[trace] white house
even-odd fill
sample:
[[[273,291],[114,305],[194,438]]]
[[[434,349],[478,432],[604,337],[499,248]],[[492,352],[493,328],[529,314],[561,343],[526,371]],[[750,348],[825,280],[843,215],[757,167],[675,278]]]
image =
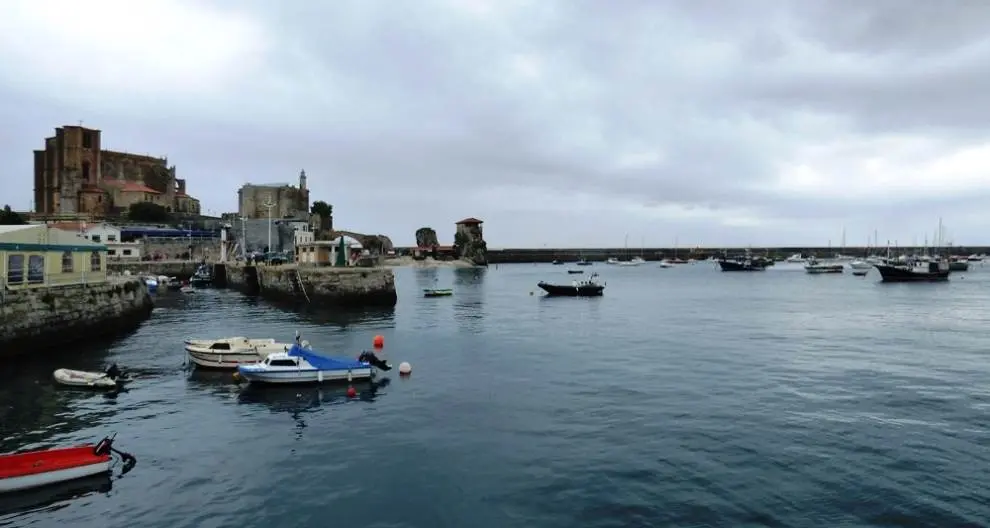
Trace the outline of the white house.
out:
[[[121,259],[140,259],[142,254],[141,247],[141,242],[136,241],[130,242],[123,242],[121,238],[121,228],[108,224],[83,224],[81,232],[82,236],[92,241],[106,245],[108,249],[108,258],[112,260]]]

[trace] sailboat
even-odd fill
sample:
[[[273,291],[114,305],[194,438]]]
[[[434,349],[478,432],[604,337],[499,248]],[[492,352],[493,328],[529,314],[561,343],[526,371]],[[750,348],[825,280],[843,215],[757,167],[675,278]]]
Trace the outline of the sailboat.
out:
[[[613,258],[609,258],[607,261],[608,264],[623,266],[638,266],[646,262],[642,256],[635,256],[628,260],[621,261],[617,259]],[[625,254],[628,255],[628,233],[625,238]],[[641,251],[642,254],[642,248]]]

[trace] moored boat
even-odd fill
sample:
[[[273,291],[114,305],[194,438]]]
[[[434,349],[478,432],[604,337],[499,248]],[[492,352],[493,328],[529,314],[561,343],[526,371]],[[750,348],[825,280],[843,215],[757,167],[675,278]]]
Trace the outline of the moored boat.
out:
[[[113,437],[107,437],[94,445],[90,444],[74,447],[45,449],[0,455],[0,493],[17,492],[75,480],[111,472],[112,454],[117,453],[125,462],[125,472],[137,462],[133,456],[113,448]]]
[[[444,297],[453,295],[453,289],[424,289],[424,297]]]
[[[812,257],[804,267],[807,273],[812,274],[826,274],[843,273],[845,267],[840,263],[827,263],[818,261],[817,258]]]
[[[568,274],[582,274],[585,272],[582,270],[568,270]]]
[[[119,388],[123,380],[121,372],[115,363],[104,372],[98,372],[84,371],[62,368],[58,369],[53,372],[53,377],[57,383],[62,385],[80,388],[101,389],[114,389]]]
[[[255,363],[263,359],[270,353],[287,351],[292,345],[288,343],[280,343],[272,339],[249,339],[245,337],[233,337],[213,340],[186,340],[185,349],[191,361],[199,367],[219,369],[233,369],[242,364]]]
[[[356,360],[346,357],[329,357],[315,353],[306,342],[300,343],[296,342],[288,351],[270,354],[258,363],[237,365],[237,376],[250,382],[279,384],[302,383],[317,383],[337,381],[350,381],[373,378],[375,369],[390,370],[391,366],[372,352],[366,351],[361,353]]]
[[[948,261],[942,260],[923,262],[925,261],[915,260],[895,264],[891,263],[874,265],[881,275],[882,282],[943,282],[949,280],[950,271]]]
[[[589,261],[582,257],[581,259],[576,262],[576,265],[581,266],[589,266],[593,263]]]
[[[773,264],[771,260],[760,257],[753,257],[747,253],[744,257],[736,258],[721,257],[717,261],[721,271],[727,272],[732,271],[764,271],[769,266]]]
[[[951,259],[949,263],[949,270],[953,272],[963,272],[969,270],[970,262],[964,257],[957,257]]]
[[[605,283],[597,283],[598,273],[593,273],[588,279],[580,281],[575,281],[570,285],[559,285],[551,284],[541,281],[537,285],[542,289],[550,296],[589,297],[598,296],[602,296],[605,287]]]

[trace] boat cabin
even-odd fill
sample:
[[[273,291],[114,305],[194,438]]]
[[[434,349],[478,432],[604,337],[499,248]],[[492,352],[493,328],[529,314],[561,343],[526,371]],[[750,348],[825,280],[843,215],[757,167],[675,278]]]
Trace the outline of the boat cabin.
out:
[[[269,356],[262,362],[266,365],[276,367],[299,367],[298,358],[284,357],[275,357]]]

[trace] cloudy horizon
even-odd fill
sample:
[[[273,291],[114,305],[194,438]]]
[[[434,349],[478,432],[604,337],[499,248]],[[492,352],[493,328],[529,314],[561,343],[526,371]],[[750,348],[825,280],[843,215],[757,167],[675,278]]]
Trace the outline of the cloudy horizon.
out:
[[[33,153],[58,126],[79,124],[103,130],[103,148],[168,157],[206,213],[236,212],[238,187],[246,183],[295,182],[305,168],[312,198],[334,204],[335,225],[351,231],[386,234],[398,245],[410,245],[417,227],[432,226],[443,242],[453,240],[453,223],[465,217],[481,218],[490,247],[622,247],[710,246],[825,246],[864,245],[877,231],[881,245],[930,242],[942,217],[948,240],[958,245],[990,245],[981,204],[990,197],[990,135],[985,124],[990,110],[990,3],[971,0],[937,3],[914,0],[755,0],[747,2],[616,0],[457,0],[300,2],[146,0],[139,3],[107,0],[79,3],[57,0],[9,0],[0,5],[0,103],[5,191],[0,201],[20,210],[32,209]]]

